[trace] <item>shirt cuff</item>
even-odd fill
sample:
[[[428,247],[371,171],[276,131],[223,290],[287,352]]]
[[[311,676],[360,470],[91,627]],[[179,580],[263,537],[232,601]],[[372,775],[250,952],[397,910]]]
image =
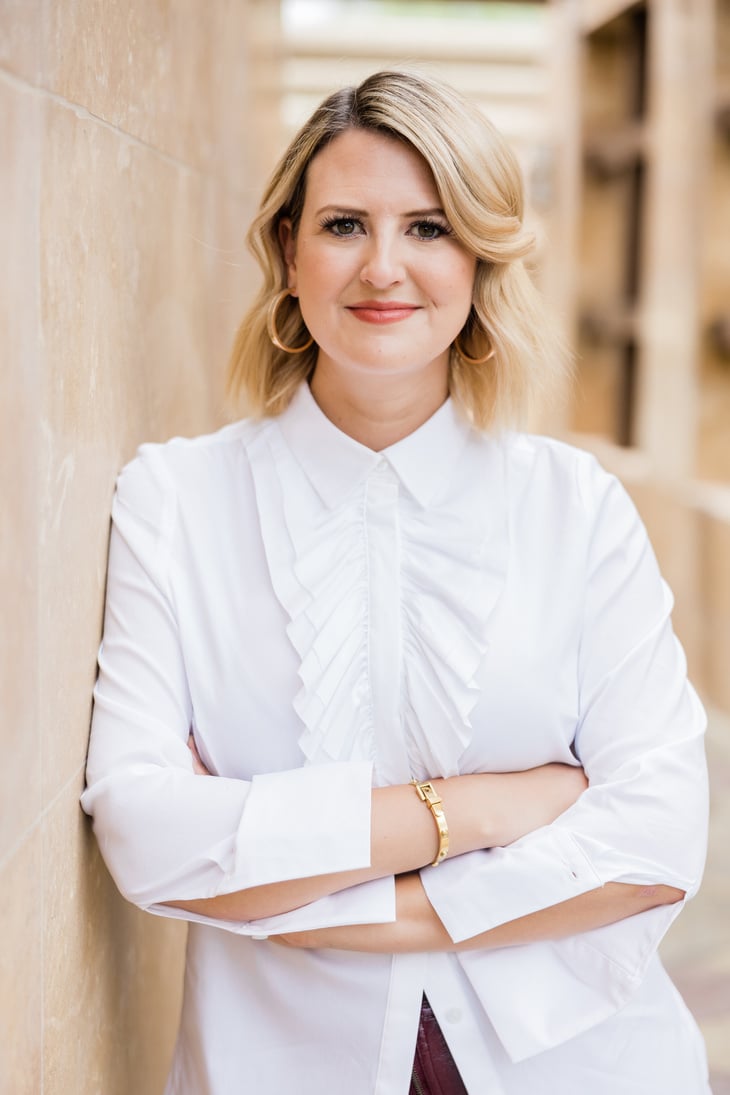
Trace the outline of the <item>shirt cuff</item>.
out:
[[[660,941],[682,906],[682,902],[669,906],[660,906],[612,924],[561,940],[538,942],[523,946],[462,952],[457,958],[511,1060],[518,1062],[561,1044],[602,1022],[627,1003],[646,974]]]
[[[390,876],[363,883],[324,897],[292,911],[250,922],[223,920],[162,904],[147,906],[146,911],[166,917],[177,918],[218,928],[257,940],[263,940],[272,935],[359,924],[394,923],[396,916],[395,879]]]
[[[425,868],[421,871],[421,879],[429,901],[455,944],[507,922],[559,903],[601,886],[604,882],[571,834],[546,826],[507,846],[472,852],[444,862],[437,869]]]
[[[235,844],[234,863],[218,893],[283,881],[363,868],[371,864],[371,809],[372,767],[369,762],[349,762],[335,764],[313,765],[298,769],[254,776],[243,810]]]

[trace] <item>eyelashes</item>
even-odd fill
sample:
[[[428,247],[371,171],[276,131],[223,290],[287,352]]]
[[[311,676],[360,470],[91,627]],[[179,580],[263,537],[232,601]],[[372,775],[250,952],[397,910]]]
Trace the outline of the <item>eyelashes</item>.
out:
[[[347,238],[358,234],[357,229],[362,229],[362,223],[358,218],[345,216],[332,215],[327,217],[320,221],[320,227],[329,231],[332,235],[343,238]]]
[[[336,238],[345,239],[353,238],[365,233],[365,227],[361,218],[357,216],[336,214],[323,218],[320,222],[320,226]],[[453,234],[452,230],[446,222],[429,217],[425,217],[414,221],[408,226],[408,234],[414,238],[423,242],[430,242]]]
[[[415,229],[416,238],[426,241],[451,235],[452,231],[449,225],[444,222],[429,218],[425,218],[414,222],[409,229],[410,233]],[[425,228],[425,234],[422,232]]]

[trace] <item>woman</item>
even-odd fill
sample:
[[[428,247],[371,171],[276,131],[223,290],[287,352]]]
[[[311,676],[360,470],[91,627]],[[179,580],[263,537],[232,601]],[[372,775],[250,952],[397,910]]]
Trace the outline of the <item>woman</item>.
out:
[[[184,1010],[167,1095],[457,1093],[697,1093],[709,1091],[699,1034],[655,956],[657,944],[701,874],[706,818],[702,714],[669,624],[670,603],[640,521],[622,489],[587,455],[553,441],[499,430],[560,359],[522,262],[531,245],[523,229],[521,184],[514,158],[489,124],[451,90],[415,75],[385,72],[330,97],[304,126],[273,175],[250,235],[266,281],[239,332],[231,368],[232,391],[245,397],[250,417],[209,437],[144,447],[120,477],[115,503],[106,618],[84,800],[121,893],[149,911],[190,920]]]

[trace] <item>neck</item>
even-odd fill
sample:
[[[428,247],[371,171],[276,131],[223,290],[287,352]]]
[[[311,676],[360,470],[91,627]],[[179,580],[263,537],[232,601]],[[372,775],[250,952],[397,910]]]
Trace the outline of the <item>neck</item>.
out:
[[[448,371],[442,366],[434,368],[431,375],[385,377],[381,376],[359,376],[355,379],[337,376],[320,358],[310,384],[312,394],[323,413],[343,432],[361,444],[377,452],[389,447],[415,431],[435,413],[448,397]]]

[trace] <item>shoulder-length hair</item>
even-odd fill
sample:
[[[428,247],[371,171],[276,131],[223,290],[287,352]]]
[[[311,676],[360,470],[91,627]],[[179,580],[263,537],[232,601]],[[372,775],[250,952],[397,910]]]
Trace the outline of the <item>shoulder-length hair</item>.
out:
[[[317,356],[316,343],[300,354],[290,354],[272,344],[267,331],[267,313],[274,296],[287,287],[287,272],[278,236],[281,219],[290,217],[295,235],[304,203],[308,164],[328,143],[350,128],[373,131],[407,143],[421,155],[431,169],[444,211],[456,237],[477,259],[471,312],[458,339],[464,354],[477,360],[494,351],[484,364],[469,364],[453,345],[450,358],[450,393],[477,429],[520,421],[533,394],[550,388],[565,366],[565,357],[553,324],[523,262],[535,243],[523,226],[524,206],[522,175],[508,143],[481,112],[453,89],[429,77],[405,71],[382,71],[368,77],[357,87],[344,88],[327,97],[300,130],[274,170],[246,239],[265,276],[261,288],[238,329],[229,365],[227,390],[236,404],[254,417],[277,415],[285,409],[298,385],[313,374]],[[280,339],[288,346],[301,346],[310,338],[296,300],[288,296],[281,302],[276,319]]]

